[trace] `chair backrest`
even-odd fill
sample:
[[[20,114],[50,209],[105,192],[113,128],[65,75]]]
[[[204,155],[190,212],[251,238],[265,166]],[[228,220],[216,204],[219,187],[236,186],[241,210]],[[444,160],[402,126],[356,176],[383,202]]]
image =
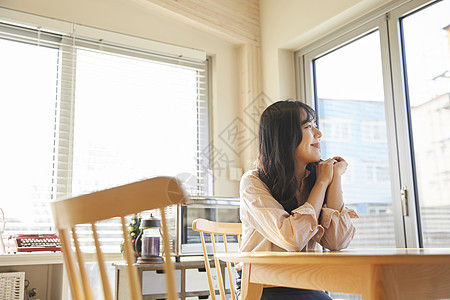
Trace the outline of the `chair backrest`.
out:
[[[225,253],[228,253],[228,249],[227,236],[237,236],[239,247],[241,246],[242,224],[240,223],[235,223],[215,222],[204,219],[197,219],[193,221],[192,228],[194,231],[198,231],[200,234],[205,263],[205,270],[206,268],[211,299],[215,300],[215,292],[210,267],[206,243],[204,234],[209,234],[211,238],[211,242],[213,251],[213,254],[217,254],[218,248],[216,244],[214,235],[223,235],[224,249]],[[225,286],[220,266],[220,263],[218,259],[214,257],[215,265],[219,287],[220,296],[222,300],[225,300]],[[235,288],[232,273],[231,262],[226,262],[230,287],[230,291],[232,299],[235,300]]]
[[[142,300],[142,292],[136,268],[133,264],[135,261],[128,227],[125,220],[125,216],[152,209],[161,209],[161,226],[163,236],[169,237],[164,208],[171,205],[185,202],[186,196],[178,181],[171,177],[157,177],[153,178],[89,194],[61,200],[51,203],[55,225],[59,235],[66,269],[73,298],[77,300],[94,300],[83,259],[83,254],[80,248],[75,226],[81,224],[90,224],[94,240],[98,265],[105,299],[113,299],[111,288],[107,277],[103,255],[101,250],[95,223],[99,221],[110,219],[114,217],[120,217],[121,221],[124,241],[124,250],[126,257],[128,278],[130,290],[130,300]],[[170,257],[170,251],[165,251],[164,270],[166,275],[167,299],[178,299],[175,282],[173,262]],[[168,238],[163,240],[165,249],[170,249]],[[72,249],[72,240],[75,251],[75,256]]]

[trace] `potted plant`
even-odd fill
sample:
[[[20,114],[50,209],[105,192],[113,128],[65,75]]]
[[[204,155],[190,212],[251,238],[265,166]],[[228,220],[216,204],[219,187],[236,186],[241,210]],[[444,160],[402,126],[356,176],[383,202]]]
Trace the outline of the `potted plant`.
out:
[[[133,215],[129,223],[129,232],[132,245],[132,249],[134,253],[135,258],[137,259],[137,254],[135,250],[136,248],[136,243],[140,241],[136,240],[139,235],[140,231],[139,226],[140,228],[141,219],[142,219],[140,215]],[[122,242],[120,247],[122,255],[123,253],[124,255],[124,243]]]

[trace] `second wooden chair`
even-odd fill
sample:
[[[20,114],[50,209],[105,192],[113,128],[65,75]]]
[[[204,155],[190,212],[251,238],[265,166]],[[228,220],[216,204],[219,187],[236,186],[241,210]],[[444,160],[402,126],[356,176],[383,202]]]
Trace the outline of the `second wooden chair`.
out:
[[[204,219],[197,219],[193,221],[192,229],[199,232],[201,238],[204,257],[208,280],[209,288],[212,300],[215,300],[215,291],[209,261],[207,247],[205,240],[205,234],[209,234],[211,238],[212,250],[215,255],[218,251],[218,246],[216,243],[214,235],[221,235],[223,238],[223,244],[225,253],[228,253],[229,247],[227,240],[227,236],[237,236],[238,244],[240,248],[241,242],[242,227],[241,223],[235,223],[215,222]],[[225,282],[221,272],[220,263],[218,259],[214,257],[220,296],[222,300],[225,300]],[[235,300],[235,290],[231,263],[227,261],[227,270],[230,287],[231,298]]]

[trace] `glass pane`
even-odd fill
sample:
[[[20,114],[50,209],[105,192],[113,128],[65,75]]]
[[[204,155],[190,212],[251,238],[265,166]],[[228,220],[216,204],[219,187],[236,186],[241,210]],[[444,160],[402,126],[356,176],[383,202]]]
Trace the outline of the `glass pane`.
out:
[[[395,241],[394,220],[392,208],[391,190],[386,132],[385,107],[383,89],[379,32],[375,31],[315,60],[315,65],[317,108],[319,120],[319,127],[323,134],[322,143],[322,159],[341,155],[349,164],[348,170],[343,177],[343,186],[344,200],[347,206],[356,210],[360,218],[352,220],[356,227],[356,235],[348,248],[372,248],[395,247]],[[336,293],[330,291],[330,296],[335,299],[361,299],[360,295]]]
[[[198,76],[197,71],[181,67],[117,55],[79,49],[77,53],[76,90],[75,108],[73,186],[72,192],[74,195],[111,187],[155,176],[174,176],[181,173],[197,174],[197,116]]]
[[[366,248],[395,247],[395,239],[388,152],[386,133],[385,107],[383,89],[379,32],[375,31],[315,60],[315,67],[317,94],[317,110],[319,118],[319,127],[323,134],[322,143],[322,159],[341,155],[349,164],[347,172],[343,177],[343,184],[344,200],[347,206],[356,210],[361,218],[352,220],[357,228],[354,239],[348,248]]]
[[[6,232],[13,233],[32,231],[41,233],[50,231],[52,226],[52,218],[49,204],[53,194],[53,184],[52,180],[55,125],[55,111],[57,84],[58,54],[59,50],[0,39],[0,140],[2,144],[0,148],[0,206],[4,210],[6,219]]]
[[[407,81],[413,138],[418,196],[420,206],[423,240],[423,247],[447,247],[450,243],[450,188],[450,54],[449,46],[450,38],[450,1],[446,0],[429,6],[402,19],[404,42],[404,51],[406,59]]]

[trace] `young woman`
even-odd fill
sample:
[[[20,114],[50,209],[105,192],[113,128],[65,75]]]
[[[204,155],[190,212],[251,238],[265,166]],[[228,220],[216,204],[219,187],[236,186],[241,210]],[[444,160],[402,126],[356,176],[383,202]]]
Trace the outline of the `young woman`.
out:
[[[347,163],[341,156],[321,160],[320,143],[322,133],[317,129],[315,121],[316,117],[314,110],[302,102],[291,100],[277,102],[269,106],[261,115],[259,127],[259,152],[257,162],[257,169],[246,172],[241,179],[240,190],[241,203],[240,210],[243,229],[241,252],[260,251],[310,251],[322,248],[317,244],[331,250],[339,250],[347,247],[354,236],[355,230],[350,218],[357,217],[356,213],[344,206],[341,185],[341,177],[347,169]],[[277,299],[331,299],[322,291],[276,287],[263,289],[262,299],[268,300]],[[238,271],[237,289],[240,294],[240,275]]]

